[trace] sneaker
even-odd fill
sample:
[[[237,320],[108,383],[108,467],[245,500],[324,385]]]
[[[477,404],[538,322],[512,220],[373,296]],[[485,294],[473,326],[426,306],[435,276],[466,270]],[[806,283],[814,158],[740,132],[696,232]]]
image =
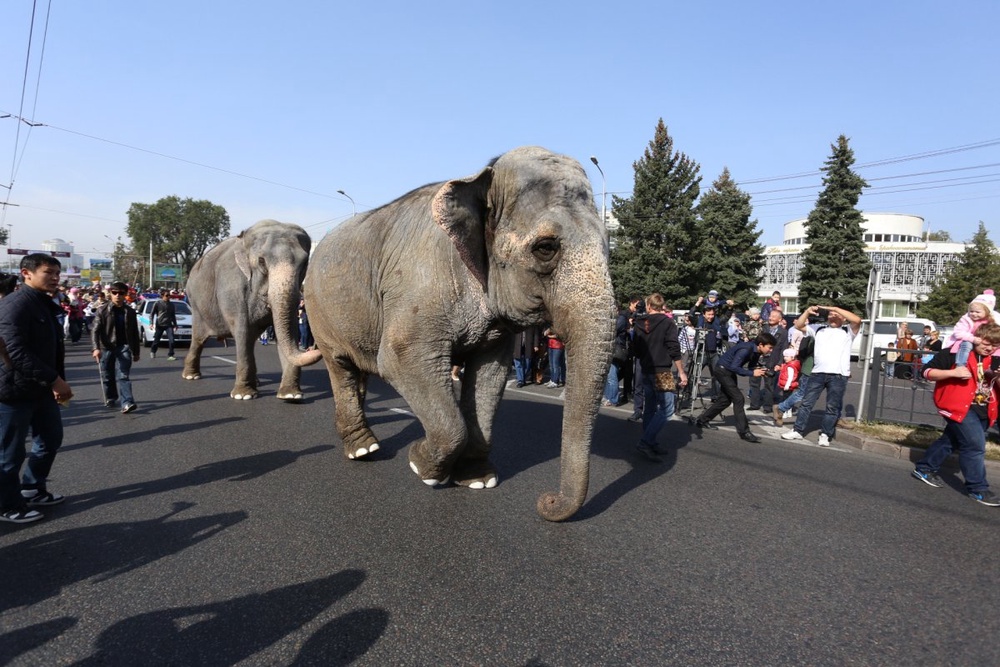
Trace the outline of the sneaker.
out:
[[[643,443],[639,442],[635,447],[637,452],[646,459],[653,462],[662,462],[662,458],[651,448]]]
[[[155,359],[156,357],[156,352],[152,351],[149,354],[150,359]]]
[[[21,494],[28,506],[47,506],[59,504],[65,501],[65,496],[45,491],[40,491],[36,489],[22,490]]]
[[[785,411],[782,416],[783,419],[791,419],[793,415],[792,409],[788,409],[790,410]]]
[[[173,355],[168,355],[167,360],[170,361],[176,361],[176,357]]]
[[[121,410],[122,414],[127,414],[136,410],[138,406],[134,403],[128,403],[123,406]]]
[[[550,388],[556,388],[558,385],[554,382],[550,381],[544,385],[545,387]]]
[[[934,472],[926,472],[915,469],[911,472],[911,476],[934,488],[940,488],[944,486],[943,480]]]
[[[616,403],[606,399],[602,399],[602,406],[609,407],[616,407]]]
[[[969,496],[974,500],[984,505],[992,507],[1000,507],[1000,498],[995,493],[988,489],[984,489],[984,490],[969,492]]]
[[[785,440],[799,440],[803,439],[803,435],[795,430],[789,430],[781,435],[781,438]]]
[[[33,522],[42,519],[44,515],[36,510],[26,508],[21,509],[16,509],[0,512],[0,521],[20,524]]]
[[[116,404],[116,401],[112,399],[106,399],[104,403],[106,408],[114,408],[116,407],[115,402]]]
[[[830,446],[830,440],[828,435],[824,433],[821,433],[818,438],[818,445],[821,447],[826,447]]]

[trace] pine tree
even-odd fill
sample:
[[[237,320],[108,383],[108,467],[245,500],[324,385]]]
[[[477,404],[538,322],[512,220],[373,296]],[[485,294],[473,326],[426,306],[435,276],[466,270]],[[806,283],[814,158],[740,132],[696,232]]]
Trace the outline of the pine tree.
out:
[[[803,310],[810,305],[835,305],[864,316],[867,291],[872,263],[864,252],[863,229],[863,217],[857,206],[862,191],[868,184],[850,168],[855,161],[846,136],[841,135],[832,147],[832,154],[823,167],[823,189],[805,224],[808,246],[801,254],[802,267],[799,277],[799,302]]]
[[[733,300],[740,311],[759,300],[756,294],[760,279],[760,272],[764,265],[763,247],[758,241],[762,233],[757,227],[757,220],[751,220],[752,207],[750,195],[740,190],[732,179],[729,171],[726,167],[710,189],[702,196],[698,206],[700,237],[705,240],[699,253],[702,285],[718,290],[724,298]]]
[[[617,299],[622,303],[631,296],[661,292],[669,306],[685,307],[703,286],[697,275],[696,248],[698,237],[695,203],[700,191],[699,165],[682,153],[674,152],[673,142],[661,118],[656,127],[654,135],[642,158],[633,164],[635,172],[633,194],[630,198],[613,197],[612,209],[621,226],[616,235],[616,246],[611,253],[610,269]]]
[[[989,238],[984,223],[980,221],[978,231],[967,244],[964,251],[934,283],[926,301],[918,305],[918,316],[931,319],[941,325],[953,325],[967,310],[969,302],[988,288],[1000,292],[1000,255],[995,244]]]

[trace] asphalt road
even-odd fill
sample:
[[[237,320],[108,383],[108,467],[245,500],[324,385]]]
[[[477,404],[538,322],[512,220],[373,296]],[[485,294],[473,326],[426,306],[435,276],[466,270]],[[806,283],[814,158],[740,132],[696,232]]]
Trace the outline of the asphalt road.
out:
[[[765,440],[756,446],[739,441],[730,428],[697,436],[680,420],[669,423],[660,439],[673,445],[664,464],[646,462],[631,451],[639,432],[624,409],[603,409],[597,424],[588,502],[571,522],[548,524],[534,512],[538,494],[557,489],[561,401],[558,392],[534,386],[506,393],[495,430],[495,460],[502,478],[495,490],[429,489],[407,467],[406,446],[423,431],[398,395],[376,380],[371,387],[369,413],[383,448],[372,462],[347,461],[332,427],[332,402],[326,370],[312,366],[303,376],[306,401],[294,406],[274,399],[279,374],[275,347],[257,347],[263,397],[242,403],[230,399],[234,348],[207,347],[201,382],[181,380],[181,363],[144,357],[133,371],[139,411],[125,416],[101,406],[96,368],[83,347],[71,348],[68,377],[78,396],[64,413],[67,435],[49,486],[70,498],[36,525],[0,525],[0,665],[60,665],[887,665],[1000,664],[1000,566],[1000,512],[965,498],[957,475],[944,475],[951,488],[933,489],[909,477],[910,464],[849,449],[780,441],[775,427],[754,426]]]

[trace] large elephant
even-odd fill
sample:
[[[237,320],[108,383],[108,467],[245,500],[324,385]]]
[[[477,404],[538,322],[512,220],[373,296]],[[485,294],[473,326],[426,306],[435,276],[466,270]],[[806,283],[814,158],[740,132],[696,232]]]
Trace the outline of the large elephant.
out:
[[[296,345],[297,309],[311,246],[310,237],[300,226],[263,219],[235,237],[222,241],[199,259],[192,269],[186,287],[193,314],[192,338],[182,374],[186,380],[200,379],[200,359],[204,344],[208,338],[230,336],[235,339],[237,360],[235,384],[230,394],[234,399],[251,399],[258,395],[254,346],[257,339],[269,326],[274,325],[283,372],[277,395],[282,400],[298,400],[303,397],[299,384],[301,365],[318,362],[320,353],[315,349],[301,354]]]
[[[564,342],[567,354],[567,375],[563,421],[560,492],[541,495],[537,511],[548,520],[563,520],[574,514],[586,499],[592,431],[611,355],[614,320],[613,296],[608,269],[608,239],[595,207],[587,174],[576,160],[536,147],[521,147],[499,157],[475,176],[421,187],[387,205],[347,221],[326,236],[314,252],[303,287],[313,335],[328,367],[335,399],[335,425],[350,459],[366,456],[380,447],[362,412],[368,374],[379,374],[398,390],[422,424],[427,435],[409,448],[409,465],[430,486],[449,481],[472,488],[491,488],[497,484],[497,472],[489,460],[493,419],[505,387],[516,331],[549,322]],[[449,371],[453,364],[465,365],[458,399]]]

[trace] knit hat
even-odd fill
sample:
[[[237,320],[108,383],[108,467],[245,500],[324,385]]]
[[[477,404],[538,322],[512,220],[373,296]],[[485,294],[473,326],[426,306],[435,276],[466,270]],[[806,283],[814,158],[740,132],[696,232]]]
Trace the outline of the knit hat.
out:
[[[992,289],[985,289],[982,294],[978,295],[973,299],[972,303],[983,303],[990,311],[995,310],[996,302],[996,298]]]
[[[783,352],[783,358],[787,361],[795,358],[798,352],[793,348],[786,348]]]

